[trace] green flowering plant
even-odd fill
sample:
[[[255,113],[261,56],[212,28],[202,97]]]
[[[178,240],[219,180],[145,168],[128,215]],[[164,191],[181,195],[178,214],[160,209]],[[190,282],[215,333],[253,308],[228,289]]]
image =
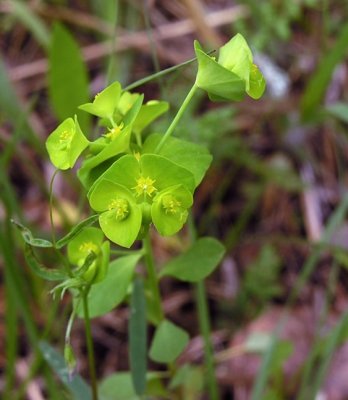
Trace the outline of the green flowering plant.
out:
[[[46,147],[52,163],[57,169],[51,181],[50,190],[57,172],[75,167],[77,175],[86,191],[89,207],[97,213],[80,222],[65,236],[56,241],[51,201],[50,212],[52,227],[52,240],[35,238],[28,228],[16,222],[25,242],[25,253],[28,264],[37,275],[51,281],[62,281],[52,291],[70,292],[73,298],[71,315],[66,330],[65,359],[70,371],[76,367],[70,336],[74,318],[78,316],[85,318],[87,347],[90,361],[91,391],[87,390],[94,400],[98,398],[90,323],[90,318],[106,314],[122,302],[128,302],[131,309],[129,325],[131,398],[154,395],[147,385],[147,355],[156,363],[169,364],[168,373],[172,374],[174,362],[188,344],[189,334],[165,317],[158,283],[164,277],[171,277],[197,285],[197,303],[200,321],[208,321],[206,302],[204,295],[204,280],[219,264],[224,254],[224,247],[218,240],[208,237],[194,239],[185,252],[172,259],[157,272],[150,237],[153,226],[161,237],[177,234],[185,224],[194,201],[194,192],[204,177],[212,161],[212,156],[204,145],[186,141],[172,135],[180,119],[197,90],[205,90],[212,101],[240,101],[246,94],[255,99],[260,98],[265,89],[265,81],[261,72],[253,62],[252,52],[243,37],[238,34],[220,49],[218,60],[205,53],[198,42],[194,44],[198,65],[197,79],[165,132],[155,133],[148,129],[153,121],[168,110],[168,103],[161,100],[151,100],[145,103],[143,94],[132,93],[122,88],[119,82],[114,82],[95,96],[94,100],[78,107],[97,118],[99,136],[93,140],[83,133],[76,117],[64,120],[47,138]],[[206,322],[201,322],[201,328],[206,346],[206,361],[211,399],[216,400],[217,390]],[[42,264],[36,254],[36,247],[53,251],[60,255],[58,268],[48,268]],[[170,398],[170,387],[180,386],[180,379],[170,374],[172,381],[166,389],[156,376],[157,384],[163,389],[162,398]],[[147,347],[147,323],[153,324],[155,328],[149,353]],[[191,366],[187,365],[185,374],[198,372]],[[101,384],[99,392],[108,398]],[[80,164],[76,169],[76,162],[80,156]],[[99,227],[90,226],[99,221]],[[137,242],[135,249],[129,249]]]

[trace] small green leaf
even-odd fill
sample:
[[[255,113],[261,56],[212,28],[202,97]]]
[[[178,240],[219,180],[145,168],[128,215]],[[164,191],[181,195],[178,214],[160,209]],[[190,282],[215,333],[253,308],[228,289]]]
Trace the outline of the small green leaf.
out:
[[[46,141],[46,147],[52,164],[58,169],[65,170],[71,168],[75,165],[77,159],[83,151],[88,145],[88,141],[82,132],[76,117],[75,115],[75,122],[72,118],[68,118],[59,125],[49,136]]]
[[[182,281],[196,282],[201,280],[208,276],[218,265],[222,259],[225,251],[224,246],[216,239],[210,237],[206,237],[197,240],[189,249],[189,250],[168,262],[163,268],[160,273],[160,276],[173,276]]]
[[[200,398],[200,395],[204,387],[205,373],[201,366],[199,367],[188,364],[184,364],[183,366],[179,367],[169,384],[169,389],[173,390],[179,387],[182,387],[183,398],[188,399],[195,399]]]
[[[31,246],[26,243],[25,246],[24,253],[26,261],[29,266],[35,274],[42,278],[51,281],[67,279],[67,275],[62,271],[55,269],[50,269],[44,266],[37,258]]]
[[[135,393],[132,381],[132,375],[128,372],[117,372],[106,377],[99,385],[98,391],[103,400],[139,400],[139,397]],[[161,374],[162,373],[150,372],[146,374],[146,396],[154,396],[154,398],[162,399],[169,398],[168,393],[163,386]],[[116,387],[118,391],[114,391]]]
[[[133,385],[137,395],[141,396],[144,394],[146,386],[147,358],[147,336],[146,313],[146,305],[145,300],[144,287],[142,279],[138,278],[134,281],[130,307],[129,333],[130,351],[130,365]]]
[[[65,236],[56,242],[55,248],[59,249],[66,245],[67,244],[82,231],[82,229],[95,223],[99,217],[99,216],[100,215],[96,214],[89,217],[82,221],[78,224]]]
[[[140,254],[136,254],[122,257],[111,262],[108,268],[105,278],[101,281],[93,285],[89,291],[88,298],[90,317],[92,318],[106,314],[116,307],[123,301],[127,294],[128,288],[133,277],[135,268],[141,256]],[[77,313],[80,317],[83,317],[83,310],[81,304],[78,308]]]
[[[127,372],[117,372],[106,377],[99,385],[98,391],[104,400],[139,400],[139,398],[135,392],[133,387],[132,378],[131,374]],[[117,390],[114,389],[117,388]]]
[[[101,92],[96,95],[92,103],[87,103],[79,106],[79,110],[80,109],[98,117],[103,118],[112,119],[114,113],[120,99],[121,91],[121,86],[119,82],[115,81]]]
[[[69,391],[73,397],[74,400],[92,400],[92,396],[90,388],[87,384],[82,378],[79,374],[70,374],[69,368],[66,364],[64,359],[62,355],[60,354],[45,341],[41,341],[39,344],[39,347],[45,360],[57,374],[64,385]]]
[[[53,27],[51,45],[49,51],[49,60],[48,85],[50,100],[57,117],[62,121],[72,115],[77,114],[81,122],[82,127],[87,130],[89,126],[89,116],[78,111],[78,106],[82,103],[87,102],[89,97],[88,78],[87,70],[83,60],[79,47],[74,38],[64,26],[56,23]]]
[[[187,345],[189,340],[189,336],[188,333],[168,320],[164,320],[157,328],[152,342],[149,355],[152,360],[161,363],[170,363],[174,361],[181,353]]]
[[[26,227],[20,223],[13,220],[10,221],[16,226],[20,232],[25,242],[31,246],[35,247],[39,247],[48,248],[53,247],[53,245],[50,241],[43,239],[38,238],[34,238],[31,231]]]

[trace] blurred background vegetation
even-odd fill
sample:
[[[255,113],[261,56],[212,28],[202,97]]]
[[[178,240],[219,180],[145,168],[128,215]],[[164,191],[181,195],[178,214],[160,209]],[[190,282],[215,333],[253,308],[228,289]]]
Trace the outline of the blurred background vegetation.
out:
[[[70,299],[66,296],[61,304],[48,293],[51,287],[31,273],[23,260],[22,242],[10,223],[11,217],[27,225],[40,237],[49,237],[48,189],[52,170],[44,145],[45,139],[61,120],[76,113],[78,105],[86,102],[109,83],[117,79],[125,86],[154,72],[179,64],[193,57],[193,40],[198,38],[207,50],[216,48],[239,31],[244,35],[256,54],[255,59],[268,81],[267,94],[258,102],[248,99],[238,104],[210,104],[202,92],[197,95],[175,134],[208,145],[215,158],[207,178],[196,193],[194,217],[199,233],[218,237],[227,247],[226,257],[218,270],[207,282],[217,374],[222,399],[253,400],[291,399],[343,400],[348,398],[348,274],[347,176],[348,150],[347,132],[348,116],[348,2],[340,0],[174,0],[26,0],[1,0],[0,5],[0,235],[0,390],[4,399],[74,399],[74,389],[66,389],[47,365],[38,346],[42,339],[62,350]],[[113,372],[127,370],[127,307],[92,321],[99,380]],[[169,280],[163,284],[164,307],[169,317],[190,332],[192,341],[180,361],[201,365],[204,355],[198,329],[191,286]],[[77,179],[71,173],[59,174],[54,188],[55,216],[59,229],[65,232],[85,215],[84,193]],[[195,77],[196,65],[192,63],[137,89],[145,93],[146,100],[162,98],[171,104],[170,114],[174,115]],[[185,247],[187,235],[185,230],[176,238],[153,237],[157,259],[162,262]],[[78,371],[85,378],[88,374],[82,323],[76,323],[72,337],[78,360]],[[81,113],[82,127],[93,136],[93,121]],[[150,131],[163,132],[170,119],[163,117]],[[198,374],[188,386],[200,386],[203,376]]]

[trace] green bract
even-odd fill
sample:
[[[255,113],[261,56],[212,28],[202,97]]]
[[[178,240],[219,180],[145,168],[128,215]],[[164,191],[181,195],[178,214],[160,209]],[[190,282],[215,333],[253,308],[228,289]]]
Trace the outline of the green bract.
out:
[[[187,218],[187,210],[192,204],[192,193],[195,187],[195,181],[192,173],[161,156],[152,154],[146,154],[138,158],[131,155],[124,155],[112,165],[94,184],[88,194],[91,207],[95,210],[102,213],[99,219],[100,225],[106,236],[112,241],[124,247],[130,247],[137,238],[142,226],[146,228],[151,220],[162,235],[171,235],[180,230]]]
[[[115,110],[117,106],[120,99],[121,93],[121,87],[120,83],[116,81],[101,92],[96,95],[93,102],[84,104],[78,107],[81,109],[89,113],[98,117],[103,118],[112,119]]]
[[[252,98],[257,99],[261,97],[265,89],[265,80],[262,74],[258,68],[253,62],[253,57],[250,49],[242,34],[237,34],[227,43],[220,49],[218,61],[211,57],[203,51],[199,43],[196,40],[194,44],[196,54],[198,61],[198,71],[196,81],[196,85],[207,92],[211,101],[239,101],[243,99],[245,92]]]
[[[141,207],[137,204],[132,192],[125,187],[106,179],[101,179],[90,197],[90,203],[92,208],[101,213],[99,220],[100,226],[107,237],[112,241],[124,247],[130,247],[135,240],[139,232],[141,226],[142,216]]]
[[[88,146],[89,142],[84,135],[81,130],[75,115],[75,122],[72,118],[68,118],[61,123],[49,136],[46,141],[46,147],[51,161],[54,166],[59,169],[64,170],[71,168],[74,166],[77,159],[84,149]]]
[[[95,283],[100,281],[105,277],[109,260],[109,242],[103,242],[104,236],[103,232],[100,229],[92,227],[87,227],[82,230],[74,239],[69,242],[67,254],[70,262],[80,268],[83,267],[88,256],[93,252],[96,256],[96,260],[91,264],[87,270],[82,272],[82,278],[89,283]]]
[[[181,229],[187,218],[188,214],[187,209],[191,207],[193,202],[192,194],[182,185],[178,185],[176,186],[172,186],[167,189],[162,191],[155,196],[151,209],[152,220],[156,228],[161,235],[166,236],[173,235]]]

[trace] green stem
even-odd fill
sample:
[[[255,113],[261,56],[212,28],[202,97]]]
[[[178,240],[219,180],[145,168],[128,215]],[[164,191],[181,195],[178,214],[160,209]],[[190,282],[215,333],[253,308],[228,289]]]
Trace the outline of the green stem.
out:
[[[153,306],[153,310],[156,321],[159,324],[164,318],[164,313],[162,307],[158,281],[156,273],[154,261],[153,256],[152,247],[149,233],[148,232],[143,241],[143,247],[145,251],[145,259],[147,270],[147,274],[149,286],[150,290],[152,294]]]
[[[213,351],[211,342],[210,331],[211,331],[209,314],[204,280],[196,283],[195,287],[196,301],[197,306],[198,310],[198,316],[201,334],[202,334],[204,343],[204,351],[205,363],[207,371],[207,380],[210,400],[219,400],[219,394],[218,387],[216,379],[213,356]]]
[[[53,217],[53,186],[54,180],[56,176],[59,171],[60,170],[56,169],[52,176],[49,187],[49,212],[51,228],[52,242],[55,247],[56,240],[55,235],[55,229]]]
[[[165,142],[171,135],[176,127],[182,116],[188,105],[195,93],[198,88],[195,83],[194,83],[191,89],[187,95],[181,106],[178,111],[175,117],[171,123],[167,130],[163,136],[160,142],[157,146],[154,153],[158,153],[161,149]]]
[[[81,291],[82,300],[83,304],[84,318],[85,326],[85,332],[87,348],[88,355],[89,371],[91,381],[92,391],[92,400],[98,400],[97,384],[96,375],[95,361],[93,344],[91,332],[91,327],[89,314],[88,303],[88,299],[87,299],[89,288]]]
[[[210,400],[219,400],[219,392],[216,378],[214,365],[213,350],[211,342],[211,327],[205,285],[204,280],[196,283],[195,286],[195,299],[197,308],[200,331],[203,338],[204,348],[204,354],[205,364],[207,371],[207,382]],[[193,219],[192,213],[189,213],[188,226],[192,242],[196,241],[197,234]]]

